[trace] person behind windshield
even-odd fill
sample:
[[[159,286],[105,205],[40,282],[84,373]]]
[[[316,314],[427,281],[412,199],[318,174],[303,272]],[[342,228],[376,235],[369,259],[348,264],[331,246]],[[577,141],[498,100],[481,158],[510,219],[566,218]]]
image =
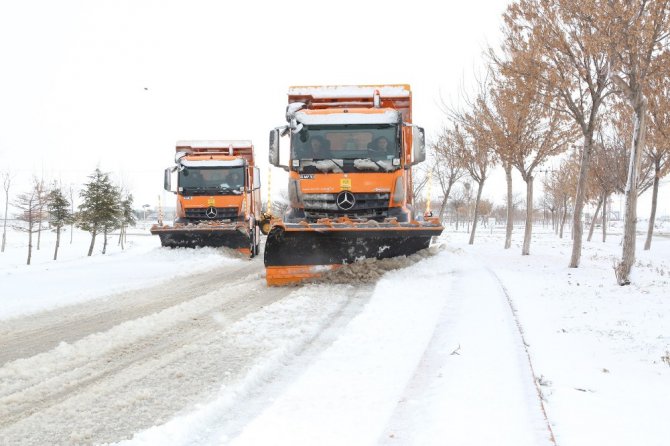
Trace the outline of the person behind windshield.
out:
[[[219,172],[219,174],[216,185],[222,188],[238,189],[243,186],[243,180],[242,173],[237,169],[226,169]]]
[[[313,159],[327,159],[331,158],[331,154],[329,149],[329,145],[328,141],[324,138],[320,136],[312,136],[309,142],[309,146],[311,153]]]
[[[371,142],[368,147],[371,153],[378,156],[384,156],[388,154],[389,145],[390,145],[388,140],[385,136],[380,136]]]

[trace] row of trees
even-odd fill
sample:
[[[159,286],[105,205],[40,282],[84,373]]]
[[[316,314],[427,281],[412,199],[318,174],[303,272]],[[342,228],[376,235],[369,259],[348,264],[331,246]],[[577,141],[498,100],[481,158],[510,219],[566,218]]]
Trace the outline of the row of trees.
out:
[[[54,260],[57,259],[62,229],[68,225],[77,227],[92,234],[87,256],[92,256],[97,235],[103,234],[104,240],[102,254],[106,253],[109,234],[114,230],[119,230],[119,243],[124,250],[127,227],[135,225],[136,218],[132,208],[134,199],[131,194],[123,193],[121,188],[113,184],[108,174],[97,169],[88,177],[90,181],[85,184],[79,195],[82,201],[75,212],[72,189],[70,189],[69,200],[60,184],[54,182],[49,188],[44,181],[35,177],[29,190],[18,195],[12,204],[20,211],[15,218],[23,223],[14,225],[14,229],[28,233],[28,245],[27,264],[31,263],[34,233],[37,239],[37,249],[40,249],[41,233],[45,229],[42,224],[46,221],[53,232],[57,233],[54,251]],[[9,173],[3,173],[2,177],[6,204],[2,240],[2,253],[5,249],[7,221],[11,180]]]
[[[492,167],[499,164],[506,172],[508,212],[512,210],[512,170],[516,168],[525,183],[527,213],[522,254],[529,255],[532,234],[533,190],[535,176],[549,160],[563,159],[559,168],[550,172],[545,185],[549,200],[565,219],[571,208],[573,219],[573,244],[569,267],[579,267],[584,229],[582,218],[585,203],[593,202],[599,213],[613,193],[622,193],[625,197],[624,234],[621,260],[615,268],[618,283],[628,285],[635,256],[635,233],[637,196],[652,188],[652,207],[645,250],[651,246],[660,179],[670,171],[670,76],[670,0],[615,0],[607,2],[596,0],[518,0],[509,6],[503,16],[503,45],[498,49],[491,48],[487,54],[488,69],[473,97],[466,98],[466,106],[459,108],[445,106],[449,121],[433,145],[436,161],[432,171],[443,192],[442,214],[454,184],[466,174],[478,185],[476,203]],[[505,248],[511,247],[511,213],[508,218]],[[470,243],[474,241],[478,207],[475,203]]]

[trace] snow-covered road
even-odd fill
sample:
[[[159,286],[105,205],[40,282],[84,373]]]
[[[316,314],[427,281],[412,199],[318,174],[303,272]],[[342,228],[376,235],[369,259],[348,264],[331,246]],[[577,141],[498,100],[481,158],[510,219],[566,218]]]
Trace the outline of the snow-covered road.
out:
[[[129,445],[368,444],[550,445],[551,430],[560,446],[641,444],[659,446],[668,443],[666,415],[670,409],[670,334],[669,241],[659,237],[652,251],[640,252],[631,287],[617,287],[610,266],[619,248],[617,240],[586,244],[581,268],[566,268],[571,242],[539,227],[531,256],[520,256],[518,243],[510,250],[502,250],[503,229],[491,228],[468,246],[466,232],[448,232],[446,245],[406,259],[367,262],[344,268],[322,282],[287,288],[266,288],[261,258],[250,261],[223,250],[164,250],[148,237],[137,235],[125,253],[115,246],[107,256],[85,257],[86,237],[64,248],[64,260],[50,261],[48,252],[39,251],[32,266],[21,265],[24,252],[17,244],[0,258],[0,444],[124,444]],[[549,421],[544,418],[538,387],[542,394]]]
[[[406,260],[390,260],[341,271],[321,283],[285,288],[266,288],[261,259],[224,261],[222,266],[147,287],[3,321],[0,336],[0,444],[83,444],[124,442],[130,444],[484,444],[535,445],[550,444],[547,427],[518,329],[499,282],[482,264],[460,250],[435,249]],[[151,249],[144,255],[153,259],[164,254]]]

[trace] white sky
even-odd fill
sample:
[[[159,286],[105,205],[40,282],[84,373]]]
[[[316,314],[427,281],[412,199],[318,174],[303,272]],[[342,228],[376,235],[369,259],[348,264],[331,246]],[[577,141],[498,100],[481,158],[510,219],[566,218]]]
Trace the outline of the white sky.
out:
[[[429,137],[439,129],[443,116],[438,106],[440,97],[457,98],[464,79],[471,79],[487,43],[498,41],[501,14],[508,1],[492,0],[474,2],[394,1],[285,2],[161,1],[37,1],[1,2],[0,16],[0,170],[11,168],[19,185],[33,174],[80,185],[97,166],[113,173],[136,194],[136,204],[155,203],[162,190],[162,170],[172,163],[176,139],[252,139],[266,178],[268,130],[283,123],[287,88],[291,85],[409,83],[414,90],[414,121],[427,129]]]
[[[506,0],[482,0],[474,2],[394,1],[342,1],[331,3],[297,0],[292,2],[156,1],[48,1],[0,2],[0,170],[11,169],[15,177],[14,194],[26,188],[32,174],[79,186],[97,166],[109,172],[135,195],[137,207],[145,203],[155,206],[160,194],[166,206],[174,206],[174,196],[162,192],[162,170],[173,162],[174,144],[179,139],[253,139],[264,182],[267,177],[267,143],[269,130],[283,124],[287,88],[292,85],[410,83],[414,96],[414,122],[425,127],[429,138],[437,133],[445,118],[438,104],[456,100],[482,65],[482,52],[488,44],[496,45]],[[502,203],[503,176],[498,172],[484,189],[484,196]],[[279,170],[273,169],[273,193],[286,182]],[[661,201],[658,213],[667,214],[670,209]],[[518,177],[515,188],[523,195],[524,188]]]

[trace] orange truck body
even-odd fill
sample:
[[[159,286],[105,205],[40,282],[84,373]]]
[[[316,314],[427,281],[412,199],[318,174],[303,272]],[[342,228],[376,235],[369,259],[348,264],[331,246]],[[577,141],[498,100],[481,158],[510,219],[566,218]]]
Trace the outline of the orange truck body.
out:
[[[319,276],[325,269],[333,269],[361,258],[384,258],[410,254],[429,246],[431,237],[440,234],[443,229],[436,218],[418,222],[413,218],[412,175],[411,166],[425,159],[425,146],[423,129],[412,124],[412,96],[409,84],[384,85],[290,87],[288,95],[287,126],[273,130],[270,134],[270,163],[288,171],[290,208],[286,215],[274,221],[267,239],[265,253],[266,277],[269,285],[280,285]],[[289,166],[279,165],[279,140],[281,135],[290,135]]]
[[[165,170],[165,189],[176,194],[176,203],[175,220],[173,225],[156,225],[151,229],[151,233],[160,236],[162,245],[173,247],[224,246],[235,249],[252,257],[259,252],[260,235],[258,225],[261,216],[260,177],[259,169],[255,167],[254,150],[251,141],[229,140],[216,141],[178,141],[176,147],[175,166]],[[171,179],[175,172],[177,177],[177,190],[172,190]]]

